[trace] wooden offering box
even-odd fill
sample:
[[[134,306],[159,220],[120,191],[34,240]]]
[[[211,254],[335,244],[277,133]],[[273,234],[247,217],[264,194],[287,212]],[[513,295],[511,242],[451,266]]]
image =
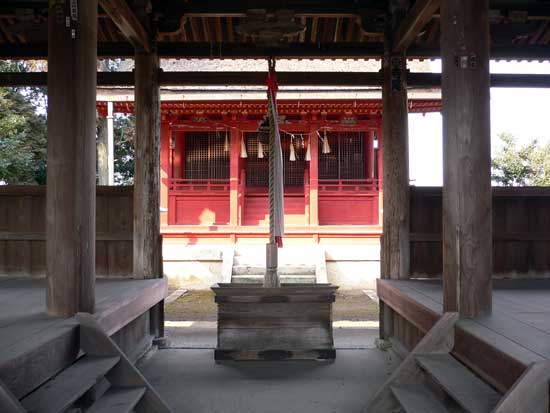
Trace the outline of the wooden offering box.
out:
[[[215,361],[234,360],[333,360],[335,356],[332,325],[332,304],[335,300],[335,292],[338,287],[327,284],[290,284],[275,288],[265,288],[258,285],[236,284],[218,284],[212,288],[215,294],[215,300],[218,305],[218,340],[215,355]]]

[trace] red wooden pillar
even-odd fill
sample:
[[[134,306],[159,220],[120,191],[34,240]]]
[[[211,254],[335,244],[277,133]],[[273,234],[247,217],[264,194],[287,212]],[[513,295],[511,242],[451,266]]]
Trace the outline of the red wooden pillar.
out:
[[[160,224],[162,228],[168,225],[168,194],[169,180],[171,179],[170,160],[171,131],[169,121],[163,120],[161,124],[161,157],[160,161],[161,165],[160,176]]]
[[[383,216],[384,212],[383,208],[384,200],[384,194],[383,171],[383,158],[382,154],[383,148],[383,136],[382,129],[380,126],[377,131],[378,144],[378,148],[376,152],[377,166],[378,187],[379,195],[379,219],[378,225],[381,226],[383,225]]]
[[[240,173],[240,132],[233,128],[230,133],[230,226],[240,226],[239,207],[239,198],[244,195],[240,193],[239,177]]]
[[[93,312],[95,304],[96,156],[96,82],[97,60],[97,0],[82,0],[77,2],[78,14],[72,21],[69,2],[50,2],[48,25],[48,151],[46,214],[46,239],[47,309],[49,313],[60,316],[71,316],[78,312]]]
[[[309,137],[310,153],[311,157],[309,173],[310,185],[310,189],[309,222],[310,226],[319,226],[318,199],[318,190],[319,174],[318,170],[319,166],[318,145],[319,145],[317,132],[310,132]]]
[[[173,138],[174,138],[173,162],[172,169],[172,175],[174,179],[182,179],[184,175],[183,174],[183,164],[184,164],[183,160],[185,148],[185,133],[175,133]]]

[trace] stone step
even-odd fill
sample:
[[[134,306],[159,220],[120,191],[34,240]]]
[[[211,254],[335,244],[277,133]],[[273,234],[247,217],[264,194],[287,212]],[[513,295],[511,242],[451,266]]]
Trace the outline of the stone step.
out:
[[[109,372],[119,361],[121,357],[115,356],[111,357],[91,356],[84,356],[72,365],[61,372],[22,400],[23,406],[30,412],[42,412],[46,413],[62,412],[67,409],[87,391]]]
[[[96,402],[87,411],[87,413],[131,413],[146,392],[146,387],[115,388],[110,389]]]
[[[316,284],[316,279],[314,275],[309,275],[281,275],[280,278],[282,284]],[[253,275],[232,275],[232,283],[243,284],[262,284],[264,279],[264,275],[262,274],[260,275],[257,274]]]
[[[315,276],[315,272],[316,268],[314,265],[281,265],[278,269],[278,273],[282,275],[310,275]],[[233,265],[232,274],[235,275],[246,275],[263,274],[265,271],[265,264],[263,265]]]
[[[432,391],[425,384],[407,384],[409,385],[391,386],[391,391],[398,401],[405,413],[447,413],[448,409],[444,405]]]
[[[282,253],[279,251],[278,257],[280,265],[315,265],[316,254],[312,251],[308,250],[301,251],[300,250],[290,253]],[[265,250],[261,250],[263,251],[251,252],[244,254],[235,254],[234,259],[234,265],[265,265]]]
[[[492,411],[501,397],[499,393],[491,387],[469,370],[457,360],[449,354],[427,354],[416,356],[416,360],[421,368],[427,372],[441,386],[444,391],[464,409],[469,412],[476,413],[484,413]]]
[[[234,256],[233,261],[234,265],[262,266],[265,266],[266,261],[265,256],[261,257],[252,257]],[[291,260],[286,260],[280,257],[278,259],[279,265],[284,266],[302,265],[306,265],[315,266],[316,263],[309,259],[305,259],[297,260],[299,259]]]

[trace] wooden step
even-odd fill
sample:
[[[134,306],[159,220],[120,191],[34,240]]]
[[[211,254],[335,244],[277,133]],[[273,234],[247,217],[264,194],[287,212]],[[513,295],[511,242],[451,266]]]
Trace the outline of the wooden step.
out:
[[[313,275],[280,275],[280,279],[281,283],[286,284],[316,284],[316,277]],[[232,283],[241,284],[262,284],[264,279],[264,275],[257,274],[253,275],[232,275]]]
[[[448,410],[432,391],[425,384],[408,384],[410,385],[391,386],[391,390],[403,409],[405,413],[448,413]]]
[[[315,275],[315,271],[316,269],[315,265],[300,264],[302,265],[280,265],[277,272],[281,275]],[[234,265],[232,269],[232,275],[248,275],[261,274],[265,272],[265,264],[261,265]]]
[[[468,412],[477,413],[486,413],[491,411],[501,398],[500,394],[470,371],[457,360],[449,354],[427,354],[416,356],[416,360],[423,369],[432,376],[453,399],[463,408]]]
[[[84,356],[72,365],[61,372],[22,400],[22,404],[26,408],[28,412],[53,413],[61,412],[68,408],[97,382],[119,362],[120,357],[116,356],[112,357]]]
[[[110,389],[95,403],[87,411],[87,413],[131,413],[146,391],[146,387],[139,387],[127,388],[115,387]]]

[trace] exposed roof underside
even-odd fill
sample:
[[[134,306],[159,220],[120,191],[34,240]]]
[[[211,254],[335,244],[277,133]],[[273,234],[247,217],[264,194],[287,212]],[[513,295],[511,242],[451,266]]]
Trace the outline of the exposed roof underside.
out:
[[[309,114],[319,116],[326,116],[332,114],[342,114],[359,116],[363,115],[378,116],[382,114],[382,99],[355,99],[351,100],[343,99],[325,101],[313,100],[282,100],[278,102],[278,112],[282,115],[300,114],[304,115]],[[161,106],[162,115],[214,115],[225,114],[230,116],[242,114],[253,115],[265,115],[267,108],[265,100],[250,101],[236,100],[228,100],[221,102],[187,101],[162,101]],[[441,111],[441,101],[436,99],[415,99],[409,101],[409,113],[424,113]],[[127,102],[114,102],[114,111],[122,113],[134,113],[134,101]],[[107,102],[101,101],[96,104],[100,113],[106,113]]]
[[[151,0],[146,20],[151,22],[149,29],[158,43],[159,54],[168,57],[263,57],[269,55],[299,58],[318,57],[367,57],[380,56],[383,51],[383,33],[388,0],[347,0],[314,2],[309,0],[286,1],[200,0]],[[491,39],[494,58],[546,60],[550,58],[550,0],[491,0]],[[47,50],[44,43],[47,27],[48,0],[3,0],[0,5],[0,57],[44,57]],[[133,49],[124,35],[100,7],[98,35],[99,54],[103,56],[127,56],[133,54]],[[440,22],[437,10],[415,37],[408,50],[409,57],[428,58],[437,57],[439,53]],[[274,44],[273,34],[250,27],[250,8],[266,10],[268,21],[278,21],[277,10],[292,9],[290,20],[297,30],[289,30]],[[137,17],[144,17],[138,6],[144,0],[127,0]]]

